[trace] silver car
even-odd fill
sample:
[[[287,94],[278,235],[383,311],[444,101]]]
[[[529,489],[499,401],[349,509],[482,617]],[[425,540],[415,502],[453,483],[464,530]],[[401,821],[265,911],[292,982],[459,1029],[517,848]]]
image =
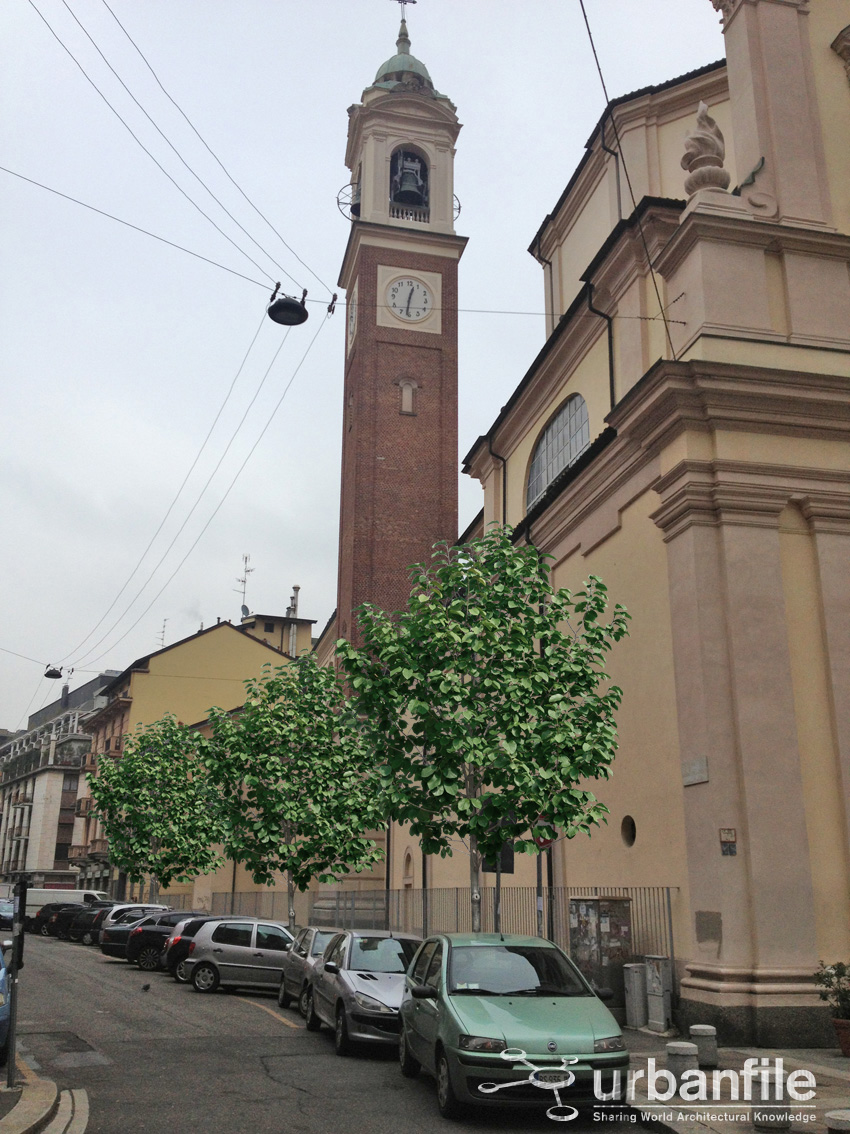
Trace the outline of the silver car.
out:
[[[323,1022],[334,1029],[335,1052],[341,1056],[348,1054],[354,1041],[398,1043],[399,1013],[405,973],[422,939],[413,935],[374,930],[351,930],[336,935],[329,943],[322,958],[315,965],[306,995],[305,1014],[307,1030],[318,1031]]]
[[[220,986],[258,988],[276,992],[279,987],[283,962],[294,937],[286,927],[278,923],[255,918],[227,918],[202,924],[191,943],[189,953],[184,962],[184,969],[196,991],[205,993],[216,991]]]
[[[299,931],[291,948],[285,957],[278,995],[278,1005],[286,1009],[294,999],[302,1016],[306,1016],[306,1001],[310,978],[313,968],[334,936],[342,931],[335,928],[330,928],[310,926]]]

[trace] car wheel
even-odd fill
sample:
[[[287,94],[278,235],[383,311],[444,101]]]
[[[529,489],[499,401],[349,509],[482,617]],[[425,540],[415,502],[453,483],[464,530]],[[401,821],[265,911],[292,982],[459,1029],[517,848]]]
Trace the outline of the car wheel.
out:
[[[185,959],[178,962],[175,967],[172,974],[176,982],[183,984],[189,983],[189,977],[186,971],[185,963]]]
[[[409,1078],[415,1078],[418,1074],[421,1068],[420,1062],[412,1056],[409,1050],[403,1024],[402,1024],[399,1041],[399,1062],[402,1075]]]
[[[215,992],[218,987],[220,982],[219,973],[213,965],[208,963],[201,963],[193,968],[191,979],[195,991],[205,993]]]
[[[302,1017],[306,1019],[307,1013],[307,1007],[308,987],[306,984],[302,989],[298,999],[298,1009]]]
[[[137,964],[140,969],[146,972],[154,972],[160,970],[160,950],[152,946],[146,946],[141,949],[137,960]]]
[[[95,943],[91,932],[88,931],[82,934],[81,941],[83,945],[90,946]]]
[[[437,1053],[436,1065],[437,1079],[437,1099],[439,1112],[444,1119],[456,1119],[462,1115],[463,1109],[455,1093],[451,1078],[449,1062],[445,1052],[441,1047]]]
[[[42,923],[39,929],[40,935],[45,937],[50,936],[49,929],[47,923]]]
[[[284,1009],[289,1008],[291,1001],[291,997],[287,992],[285,986],[285,981],[283,977],[281,977],[277,1000],[280,1007]]]
[[[306,1001],[305,1022],[307,1030],[315,1032],[319,1031],[321,1027],[321,1021],[315,1010],[312,989],[308,987],[306,994]]]
[[[339,1056],[346,1056],[351,1053],[352,1044],[348,1032],[347,1021],[344,1006],[338,1005],[336,1014],[334,1036],[334,1045],[335,1053]]]

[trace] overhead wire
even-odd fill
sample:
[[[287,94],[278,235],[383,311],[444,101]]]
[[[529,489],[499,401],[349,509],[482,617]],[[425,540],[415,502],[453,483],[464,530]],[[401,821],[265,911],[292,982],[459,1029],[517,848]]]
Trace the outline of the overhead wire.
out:
[[[86,659],[112,632],[126,616],[150,584],[182,533],[201,502],[241,429],[251,409],[255,403],[292,329],[289,327],[245,410],[212,471],[197,496],[191,508],[158,561],[134,597],[106,632],[73,663],[76,669],[77,663]]]
[[[98,656],[88,660],[89,666],[98,661],[123,641],[147,613],[165,590],[190,556],[227,499],[242,472],[273,421],[296,377],[311,351],[321,332],[329,319],[329,314],[321,321],[317,330],[300,361],[295,369],[262,430],[237,471],[220,501],[208,519],[198,535],[172,573],[145,609],[123,635]]]
[[[260,333],[266,317],[264,311],[250,344],[201,445],[196,454],[194,459],[163,517],[133,569],[105,612],[89,633],[71,650],[61,659],[60,664],[79,651],[98,629],[109,615],[139,570],[177,503],[191,475],[195,469],[226,406]],[[190,512],[177,534],[179,535],[192,513]],[[228,446],[232,443],[235,432]]]
[[[69,201],[105,217],[164,243],[175,249],[183,251],[194,257],[219,268],[267,290],[269,286],[267,282],[254,280],[237,271],[141,227],[44,184],[6,167],[0,166],[0,170]]]
[[[38,8],[33,0],[27,0],[30,5],[44,23],[52,35],[75,64],[89,83],[141,148],[187,201],[235,248],[246,258],[272,283],[273,278],[255,259],[230,237],[178,183],[145,145],[119,112],[97,85]]]
[[[183,165],[240,230],[279,270],[300,289],[303,285],[286,271],[265,247],[259,243],[231,212],[183,156],[123,80],[92,36],[71,8],[67,0],[62,0],[63,4],[115,78]]]
[[[659,308],[664,324],[666,336],[672,358],[675,362],[677,356],[671,337],[669,323],[667,319],[645,232],[640,216],[636,215],[636,222]],[[610,98],[585,7],[585,0],[579,0],[581,10],[597,70],[607,105],[610,105]],[[637,210],[637,203],[621,142],[616,117],[611,113],[610,118],[613,128],[632,204],[633,210]]]
[[[329,295],[333,294],[333,290],[322,279],[292,248],[273,224],[245,192],[228,170],[197,129],[191,120],[165,87],[154,69],[135,41],[109,5],[106,0],[101,1],[139,55],[163,93],[177,110],[201,143],[219,166],[224,174],[250,206],[278,238],[284,246],[307,271],[325,288]]]

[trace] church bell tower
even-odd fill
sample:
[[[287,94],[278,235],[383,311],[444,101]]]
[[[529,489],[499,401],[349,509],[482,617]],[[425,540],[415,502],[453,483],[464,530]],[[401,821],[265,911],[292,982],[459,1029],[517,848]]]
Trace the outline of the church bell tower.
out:
[[[460,126],[453,103],[436,90],[425,66],[411,54],[406,22],[402,19],[396,54],[383,64],[359,104],[350,107],[346,163],[352,174],[347,193],[351,230],[339,280],[347,295],[337,635],[358,641],[353,611],[366,600],[389,612],[406,607],[410,588],[408,566],[430,558],[433,543],[457,538],[457,266],[467,240],[454,232],[453,157]]]

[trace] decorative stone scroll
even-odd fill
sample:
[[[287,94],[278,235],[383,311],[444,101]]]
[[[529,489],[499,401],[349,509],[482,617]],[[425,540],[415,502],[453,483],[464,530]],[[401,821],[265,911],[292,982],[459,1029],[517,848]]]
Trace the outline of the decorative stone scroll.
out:
[[[831,45],[832,50],[836,52],[843,61],[847,72],[848,80],[850,80],[850,25],[848,25],[838,35]]]
[[[684,184],[685,190],[689,197],[702,189],[727,190],[731,179],[730,174],[724,169],[725,145],[722,133],[714,120],[709,116],[707,103],[700,102],[697,115],[697,129],[686,137],[686,151],[681,160],[681,167],[688,171]]]

